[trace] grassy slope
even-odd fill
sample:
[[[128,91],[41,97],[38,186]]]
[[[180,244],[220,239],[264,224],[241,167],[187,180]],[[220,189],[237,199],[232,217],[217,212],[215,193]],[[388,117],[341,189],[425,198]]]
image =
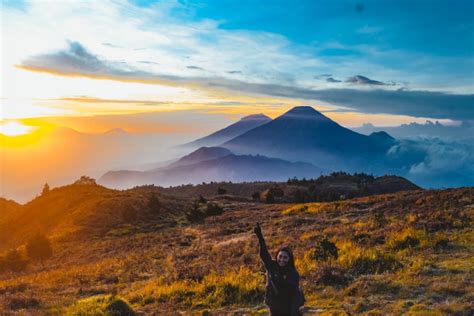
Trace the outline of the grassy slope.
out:
[[[48,194],[37,197],[17,210],[17,215],[0,223],[0,252],[12,247],[16,247],[24,243],[31,237],[39,232],[55,239],[87,239],[93,236],[100,237],[111,230],[116,229],[123,225],[137,225],[152,228],[157,225],[174,225],[179,218],[183,216],[183,211],[188,202],[183,200],[161,194],[159,189],[151,186],[121,191],[109,189],[98,185],[77,185],[73,184],[51,190]],[[150,214],[147,203],[151,192],[155,192],[161,201],[163,206],[160,214]]]
[[[93,236],[86,241],[64,238],[55,240],[53,244],[55,255],[43,264],[32,265],[23,273],[0,276],[0,312],[10,312],[16,308],[29,305],[25,298],[34,298],[38,304],[31,304],[30,312],[78,311],[96,303],[103,295],[116,294],[128,301],[135,310],[148,313],[160,311],[217,309],[257,311],[262,309],[264,278],[257,253],[257,243],[251,231],[255,221],[260,221],[270,248],[274,250],[283,243],[293,245],[310,311],[328,313],[388,313],[435,314],[459,312],[468,315],[473,309],[474,235],[472,230],[474,206],[474,188],[437,191],[410,191],[330,203],[314,203],[306,205],[269,205],[227,201],[226,210],[221,216],[208,217],[204,222],[188,225],[150,229],[140,221]],[[312,258],[319,234],[327,235],[339,248],[339,258],[320,263]],[[373,265],[395,261],[401,265],[382,273],[364,274],[364,268],[354,269],[362,258]],[[337,272],[344,277],[345,282],[331,281],[332,285],[323,285],[323,267]],[[406,247],[407,236],[419,241],[410,247]]]

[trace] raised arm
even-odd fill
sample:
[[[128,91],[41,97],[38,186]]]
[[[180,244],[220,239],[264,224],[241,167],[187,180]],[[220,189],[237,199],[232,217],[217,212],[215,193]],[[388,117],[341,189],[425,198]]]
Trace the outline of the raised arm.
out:
[[[257,223],[254,229],[254,233],[257,235],[259,243],[259,250],[260,256],[267,270],[270,270],[272,265],[272,260],[267,248],[262,232],[260,225]]]

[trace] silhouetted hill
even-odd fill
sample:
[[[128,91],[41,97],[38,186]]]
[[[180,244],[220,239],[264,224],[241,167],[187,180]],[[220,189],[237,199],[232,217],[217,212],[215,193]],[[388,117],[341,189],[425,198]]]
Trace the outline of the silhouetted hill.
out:
[[[342,172],[336,172],[329,175],[322,175],[314,179],[298,179],[294,178],[284,182],[268,182],[264,181],[240,183],[222,182],[216,182],[193,185],[184,185],[166,188],[162,188],[161,192],[175,196],[190,198],[201,196],[208,197],[215,197],[218,193],[218,189],[223,189],[226,193],[226,198],[238,197],[249,199],[253,199],[253,195],[257,192],[261,193],[273,188],[279,188],[283,193],[281,197],[277,197],[275,201],[287,203],[296,202],[310,202],[331,201],[380,194],[393,193],[401,191],[420,190],[421,188],[406,179],[401,177],[388,175],[379,177],[358,173],[352,175]]]
[[[377,135],[371,137],[360,134],[339,125],[311,107],[307,106],[300,106],[292,109],[279,117],[268,123],[253,129],[221,145],[237,154],[259,154],[271,157],[275,157],[292,161],[305,161],[332,170],[362,171],[371,168],[371,162],[377,161],[386,151],[390,146],[390,142],[387,136]]]
[[[270,118],[263,114],[256,114],[254,115],[250,115],[243,118],[237,122],[225,128],[215,132],[205,137],[201,138],[189,143],[183,145],[181,146],[189,147],[214,146],[221,144],[246,132],[259,126],[271,121]]]

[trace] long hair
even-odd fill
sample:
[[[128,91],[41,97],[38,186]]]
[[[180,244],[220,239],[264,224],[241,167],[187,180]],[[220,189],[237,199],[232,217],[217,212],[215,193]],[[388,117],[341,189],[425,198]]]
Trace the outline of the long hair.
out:
[[[294,256],[292,250],[287,246],[283,246],[279,248],[275,255],[275,260],[277,260],[278,253],[282,251],[286,252],[288,254],[289,258],[288,265],[296,271],[296,269],[294,261]]]

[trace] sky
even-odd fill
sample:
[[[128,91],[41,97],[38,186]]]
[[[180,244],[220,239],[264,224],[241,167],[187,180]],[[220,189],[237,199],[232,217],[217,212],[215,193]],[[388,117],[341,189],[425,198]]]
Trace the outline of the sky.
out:
[[[99,134],[115,129],[144,136],[155,133],[158,147],[172,139],[189,140],[200,137],[234,122],[245,115],[263,113],[273,118],[298,105],[310,105],[345,127],[359,127],[365,124],[396,127],[437,121],[443,126],[470,126],[474,120],[474,1],[384,0],[296,1],[166,0],[160,1],[124,0],[78,1],[74,0],[36,1],[3,0],[1,5],[1,34],[0,147],[4,152],[29,155],[28,146],[37,146],[40,138],[51,137],[53,129],[66,128],[82,133]],[[152,162],[157,157],[143,157],[142,162]]]

